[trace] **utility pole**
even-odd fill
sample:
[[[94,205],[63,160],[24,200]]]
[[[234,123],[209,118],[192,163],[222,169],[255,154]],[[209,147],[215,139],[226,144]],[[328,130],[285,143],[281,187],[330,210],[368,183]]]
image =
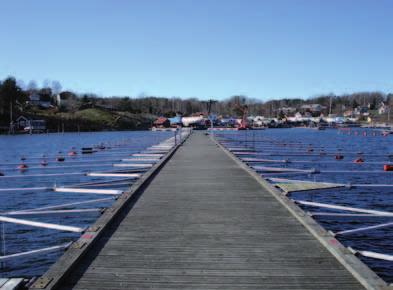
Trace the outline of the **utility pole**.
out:
[[[212,130],[214,126],[213,121],[214,123],[213,116],[211,114],[212,103],[213,104],[217,103],[217,101],[212,99],[211,99],[206,103],[207,105],[207,111],[208,117],[210,121],[210,125]]]
[[[14,130],[13,117],[13,111],[12,100],[11,98],[10,105],[10,123],[9,134],[14,134]]]

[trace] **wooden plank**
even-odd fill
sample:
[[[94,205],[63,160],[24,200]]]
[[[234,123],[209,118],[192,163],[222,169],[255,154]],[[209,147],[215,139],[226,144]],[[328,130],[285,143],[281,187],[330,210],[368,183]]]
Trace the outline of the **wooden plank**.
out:
[[[309,231],[304,227],[277,199],[206,136],[195,132],[165,165],[144,190],[132,207],[124,209],[119,220],[106,227],[98,239],[72,269],[60,285],[60,289],[244,289],[365,289]]]
[[[64,255],[53,265],[49,269],[45,274],[38,278],[35,282],[29,289],[57,289],[64,280],[82,259],[91,250],[92,246],[97,244],[104,233],[115,221],[121,219],[121,215],[123,211],[127,211],[134,201],[147,185],[161,169],[188,137],[183,135],[183,139],[175,146],[158,162],[149,170],[144,174],[131,186],[127,192],[123,193],[115,203],[96,221],[94,225],[88,228],[84,235],[68,249]]]
[[[273,184],[283,190],[284,192],[288,193],[293,192],[308,191],[322,189],[328,189],[344,187],[344,185],[336,184],[332,183],[314,182],[280,182]]]

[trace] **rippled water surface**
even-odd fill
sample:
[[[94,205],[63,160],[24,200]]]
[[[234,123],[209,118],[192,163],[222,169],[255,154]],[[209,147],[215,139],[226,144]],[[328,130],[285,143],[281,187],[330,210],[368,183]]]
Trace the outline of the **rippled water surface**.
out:
[[[0,170],[5,176],[0,178],[0,211],[4,213],[10,211],[31,209],[102,198],[108,198],[108,195],[72,193],[62,193],[49,190],[37,190],[36,187],[48,187],[81,184],[79,183],[114,180],[119,178],[88,177],[83,174],[89,172],[114,170],[112,164],[117,162],[133,153],[139,152],[172,136],[171,132],[120,132],[76,133],[8,136],[0,136]],[[0,253],[8,255],[63,244],[77,239],[81,234],[8,223],[0,223]],[[62,253],[61,251],[46,253],[8,260],[0,264],[0,277],[27,277],[43,274],[48,268]],[[87,227],[97,219],[100,213],[97,211],[93,212],[56,214],[12,216],[18,218],[43,222],[80,227]],[[114,199],[91,204],[82,204],[68,208],[86,209],[109,207]],[[97,149],[97,153],[81,155],[80,148],[102,145],[106,148]],[[125,190],[133,183],[129,179],[108,188]],[[29,166],[28,170],[22,172],[16,168],[22,163],[21,158],[26,158],[23,163]],[[6,188],[32,188],[18,191],[7,192]],[[55,159],[60,155],[65,157],[65,162],[59,162]],[[69,151],[77,151],[77,156],[68,156]],[[49,163],[45,167],[40,164],[44,159]]]

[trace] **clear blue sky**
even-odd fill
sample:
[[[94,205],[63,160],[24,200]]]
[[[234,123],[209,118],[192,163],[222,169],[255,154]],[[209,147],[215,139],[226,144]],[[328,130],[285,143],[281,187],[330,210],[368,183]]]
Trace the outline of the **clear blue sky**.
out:
[[[269,0],[208,0],[119,0],[115,1],[85,0],[56,1],[52,0],[0,0],[0,79],[12,75],[27,82],[35,79],[39,85],[46,79],[59,80],[64,88],[82,92],[92,92],[102,95],[122,95],[137,96],[143,93],[148,95],[214,98],[222,99],[235,94],[242,94],[263,100],[286,97],[306,97],[324,93],[338,93],[368,90],[393,92],[393,1],[389,0]]]

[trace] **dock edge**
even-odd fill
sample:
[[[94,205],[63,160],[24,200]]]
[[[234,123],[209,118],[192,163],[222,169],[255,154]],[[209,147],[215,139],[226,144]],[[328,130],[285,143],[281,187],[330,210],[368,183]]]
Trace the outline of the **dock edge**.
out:
[[[387,283],[351,252],[351,250],[347,248],[336,239],[326,230],[315,221],[312,217],[307,214],[295,203],[290,199],[284,195],[277,189],[260,175],[237,157],[217,141],[214,136],[210,135],[211,140],[220,148],[243,169],[253,177],[261,186],[267,190],[304,226],[329,252],[368,290],[393,290],[393,287]]]
[[[113,203],[111,207],[107,208],[101,216],[83,233],[79,239],[75,241],[53,265],[28,288],[31,289],[57,289],[71,271],[75,268],[78,263],[97,242],[100,238],[102,234],[110,224],[112,224],[122,211],[132,200],[135,195],[142,192],[159,172],[162,168],[171,158],[177,150],[189,137],[193,133],[190,131],[188,135],[176,145],[158,162],[144,174],[125,192]]]

